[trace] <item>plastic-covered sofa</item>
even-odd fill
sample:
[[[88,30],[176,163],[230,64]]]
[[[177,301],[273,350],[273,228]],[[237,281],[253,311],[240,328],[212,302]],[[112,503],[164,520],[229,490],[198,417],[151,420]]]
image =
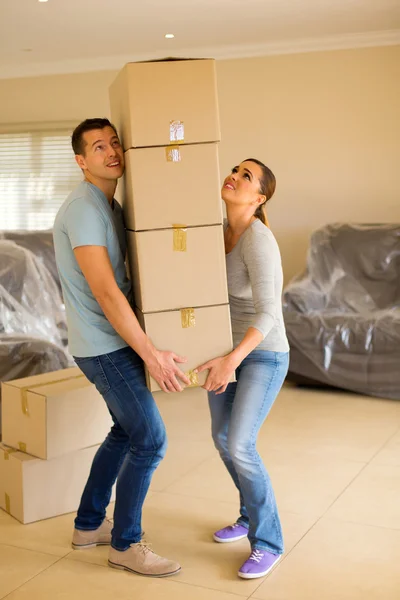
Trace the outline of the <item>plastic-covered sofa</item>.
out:
[[[59,289],[59,285],[47,267],[47,261],[22,245],[0,237],[0,382],[66,368],[74,363],[67,350],[66,321],[65,309]]]
[[[31,251],[42,263],[48,270],[52,276],[61,294],[61,285],[58,274],[56,263],[53,239],[53,235],[51,230],[30,231],[17,231],[12,230],[8,231],[0,231],[0,240],[4,239],[5,240],[13,241],[18,245]]]
[[[334,224],[323,227],[312,234],[305,273],[293,280],[284,290],[284,317],[291,350],[288,379],[301,384],[322,384],[383,398],[400,399],[400,224],[366,225]]]

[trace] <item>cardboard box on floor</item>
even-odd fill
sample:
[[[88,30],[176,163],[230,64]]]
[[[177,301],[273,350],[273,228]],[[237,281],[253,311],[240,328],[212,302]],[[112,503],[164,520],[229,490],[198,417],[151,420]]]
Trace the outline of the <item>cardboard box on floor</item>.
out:
[[[24,524],[41,520],[76,511],[89,474],[93,459],[98,449],[98,445],[87,448],[47,461],[42,460],[0,444],[0,507]],[[116,497],[113,489],[112,500]]]
[[[135,305],[144,313],[165,311],[189,307],[228,304],[225,256],[222,225],[215,226],[139,232],[127,231],[128,253],[135,298]]]
[[[196,144],[180,146],[132,149],[125,152],[125,175],[119,187],[123,188],[119,193],[123,203],[125,225],[129,229],[139,231],[169,228],[177,224],[193,226],[221,224],[223,219],[217,144]]]
[[[94,386],[87,379],[77,367],[1,383],[2,385],[2,411],[3,443],[39,458],[48,459],[101,443],[106,436],[112,424],[111,417],[104,401]]]
[[[177,365],[192,379],[192,385],[196,387],[204,384],[209,371],[201,372],[197,377],[192,372],[195,368],[214,358],[228,354],[232,349],[232,337],[229,305],[225,305],[193,308],[157,313],[144,314],[137,309],[136,313],[140,324],[154,344],[160,350],[170,350],[179,355],[187,357],[189,362]],[[146,369],[147,384],[151,392],[159,391],[160,387],[154,379],[150,377]]]
[[[215,142],[220,140],[220,128],[218,106],[215,61],[210,59],[191,60],[179,59],[167,59],[158,61],[131,63],[125,65],[110,88],[111,120],[118,130],[124,149],[145,147],[164,146],[175,143],[183,144]]]

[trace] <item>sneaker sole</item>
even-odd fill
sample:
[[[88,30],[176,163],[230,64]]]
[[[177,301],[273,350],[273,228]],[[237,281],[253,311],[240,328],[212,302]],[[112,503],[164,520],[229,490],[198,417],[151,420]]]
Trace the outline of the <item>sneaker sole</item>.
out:
[[[135,574],[138,575],[146,577],[159,578],[171,576],[176,574],[180,572],[181,571],[181,567],[178,569],[174,571],[166,573],[158,574],[151,574],[139,572],[132,569],[126,566],[111,562],[112,561],[108,560],[108,564],[110,567],[115,569],[127,571]]]
[[[230,543],[235,542],[248,537],[246,534],[230,538],[224,539],[220,538],[214,534],[213,537],[214,541],[218,543]]]
[[[78,545],[73,543],[71,545],[74,550],[85,549],[94,548],[92,547],[101,546],[111,545],[111,541],[109,542],[98,542],[87,544],[82,545]]]
[[[252,579],[264,577],[273,570],[281,559],[282,555],[275,561],[275,562],[271,567],[264,572],[256,574],[248,573],[242,573],[238,570],[238,575],[240,578],[247,579]]]

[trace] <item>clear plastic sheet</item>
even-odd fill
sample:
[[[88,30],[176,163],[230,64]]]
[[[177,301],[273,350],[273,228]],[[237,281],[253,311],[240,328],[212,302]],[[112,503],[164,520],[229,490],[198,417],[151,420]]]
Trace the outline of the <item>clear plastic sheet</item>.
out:
[[[308,254],[306,271],[290,283],[284,291],[283,303],[285,323],[291,349],[289,379],[298,383],[313,384],[323,384],[374,396],[400,400],[400,225],[362,225],[334,224],[322,228],[313,233]]]
[[[65,350],[56,345],[44,340],[32,338],[25,336],[14,336],[2,333],[0,335],[0,381],[7,381],[58,370],[71,366],[71,358]],[[0,391],[0,441],[2,428],[1,419],[1,388]]]
[[[43,339],[59,346],[63,346],[63,337],[62,333],[66,328],[66,319],[65,312],[60,294],[54,279],[42,262],[30,251],[9,240],[0,240],[0,333],[25,335],[29,337]]]
[[[0,334],[0,381],[7,381],[58,370],[68,368],[70,365],[69,357],[65,350],[56,345],[44,340],[32,338],[25,336],[13,336]]]
[[[31,251],[42,263],[49,271],[53,277],[58,287],[61,295],[61,285],[58,274],[55,257],[53,237],[53,234],[51,230],[42,230],[38,231],[0,231],[0,240],[3,239],[13,241],[17,244]]]
[[[73,360],[66,347],[66,337],[67,327],[65,310],[57,283],[45,264],[41,256],[37,256],[29,250],[13,241],[0,238],[0,382],[65,368],[73,364]]]

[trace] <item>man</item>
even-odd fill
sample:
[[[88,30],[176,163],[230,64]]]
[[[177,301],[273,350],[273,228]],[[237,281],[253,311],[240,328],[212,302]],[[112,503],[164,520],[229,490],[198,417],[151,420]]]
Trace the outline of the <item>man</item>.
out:
[[[141,517],[143,504],[154,471],[164,456],[166,448],[165,428],[153,397],[146,387],[143,362],[165,392],[182,391],[179,379],[185,384],[191,383],[177,365],[186,361],[172,352],[158,351],[141,328],[130,305],[131,285],[126,275],[125,265],[126,243],[121,207],[113,198],[118,180],[124,173],[124,155],[115,127],[106,119],[87,119],[73,131],[72,144],[76,160],[84,175],[84,181],[69,195],[56,216],[54,227],[55,254],[62,286],[68,322],[69,348],[78,366],[103,396],[115,424],[96,454],[77,514],[73,539],[73,548],[86,548],[101,544],[110,544],[109,566],[149,576],[168,576],[180,571],[180,564],[157,555],[142,541]],[[118,476],[113,528],[105,516],[113,485]]]

